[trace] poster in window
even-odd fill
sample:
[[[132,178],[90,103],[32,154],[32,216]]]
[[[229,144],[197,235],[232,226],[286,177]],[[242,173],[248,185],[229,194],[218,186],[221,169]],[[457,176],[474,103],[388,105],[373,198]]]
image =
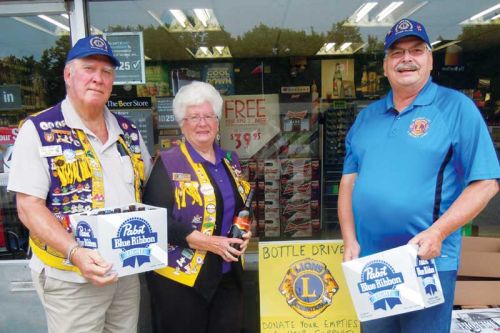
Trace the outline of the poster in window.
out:
[[[214,63],[212,64],[207,64],[202,67],[202,81],[209,83],[217,89],[221,95],[225,96],[234,94],[234,78],[233,63]]]
[[[321,67],[322,89],[322,98],[331,99],[355,98],[354,71],[354,59],[335,59],[333,60],[321,60]]]
[[[241,95],[227,96],[223,97],[224,101],[223,113],[220,122],[221,145],[223,149],[235,151],[240,158],[250,158],[263,148],[277,135],[280,133],[279,106],[279,94],[268,94],[260,95]]]

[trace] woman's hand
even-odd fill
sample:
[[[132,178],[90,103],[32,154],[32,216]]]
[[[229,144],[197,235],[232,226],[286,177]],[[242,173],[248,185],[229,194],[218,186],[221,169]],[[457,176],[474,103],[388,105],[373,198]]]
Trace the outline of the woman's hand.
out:
[[[223,260],[227,262],[237,262],[239,257],[247,247],[249,238],[243,240],[236,238],[230,238],[222,236],[208,236],[196,230],[186,237],[189,247],[196,250],[200,250],[209,251],[222,257]],[[235,249],[231,244],[238,244],[241,248],[241,250]]]

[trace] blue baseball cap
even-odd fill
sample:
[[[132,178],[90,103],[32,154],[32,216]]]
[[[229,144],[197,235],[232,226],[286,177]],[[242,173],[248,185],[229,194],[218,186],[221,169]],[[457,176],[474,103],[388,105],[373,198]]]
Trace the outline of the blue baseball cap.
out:
[[[410,36],[414,36],[419,38],[431,47],[429,39],[425,29],[423,25],[418,22],[408,19],[401,19],[390,29],[385,38],[384,45],[384,51],[387,51],[395,42],[404,37]]]
[[[84,58],[93,55],[102,55],[107,56],[114,65],[116,67],[120,66],[120,61],[114,56],[111,48],[108,42],[100,35],[93,35],[79,39],[69,52],[67,56],[66,63],[74,59]]]

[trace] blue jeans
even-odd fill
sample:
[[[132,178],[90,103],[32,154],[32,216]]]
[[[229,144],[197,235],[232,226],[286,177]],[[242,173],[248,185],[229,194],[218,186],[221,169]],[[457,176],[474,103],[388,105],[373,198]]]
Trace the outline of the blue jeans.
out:
[[[361,323],[362,333],[450,333],[451,317],[453,308],[457,271],[438,271],[443,291],[445,302],[442,304],[421,310],[384,318],[368,321]]]

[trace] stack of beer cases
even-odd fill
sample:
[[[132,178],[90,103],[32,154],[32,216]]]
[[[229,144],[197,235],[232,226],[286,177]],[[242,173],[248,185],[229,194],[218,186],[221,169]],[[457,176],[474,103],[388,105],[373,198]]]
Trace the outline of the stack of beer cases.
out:
[[[280,189],[279,184],[280,176],[279,159],[266,159],[259,161],[259,171],[262,171],[262,177],[259,183],[262,189],[259,204],[264,217],[264,237],[280,237]]]
[[[318,159],[302,158],[291,158],[280,160],[280,171],[281,175],[280,180],[281,189],[280,193],[281,211],[281,229],[284,237],[311,237],[314,231],[318,231],[320,227],[320,188],[319,184],[320,176],[320,163]]]
[[[256,190],[256,194],[252,202],[252,214],[253,212],[252,218],[251,229],[253,237],[259,236],[258,224],[259,216],[259,212],[257,204],[258,191],[259,191],[258,187],[257,176],[257,163],[255,159],[242,159],[239,161],[242,172],[242,177],[250,183],[250,186]]]

